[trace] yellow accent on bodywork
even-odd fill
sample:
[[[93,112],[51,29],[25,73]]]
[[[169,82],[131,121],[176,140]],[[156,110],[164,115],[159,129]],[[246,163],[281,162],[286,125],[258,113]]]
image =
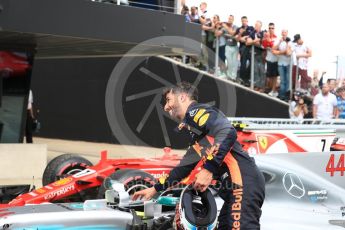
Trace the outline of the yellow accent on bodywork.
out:
[[[169,175],[165,175],[159,178],[159,182],[160,184],[164,184],[168,176]]]
[[[141,217],[144,217],[145,216],[144,212],[138,211],[136,211],[136,214]]]
[[[268,138],[265,136],[259,136],[258,139],[259,145],[260,143],[261,148],[265,150],[268,146]]]

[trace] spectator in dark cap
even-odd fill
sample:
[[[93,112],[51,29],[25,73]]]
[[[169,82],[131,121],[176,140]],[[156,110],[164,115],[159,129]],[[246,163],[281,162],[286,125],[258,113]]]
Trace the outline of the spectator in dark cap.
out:
[[[294,34],[294,38],[293,42],[296,43],[297,43],[298,40],[302,38],[301,37],[300,34],[296,34],[295,36]]]
[[[188,6],[184,5],[183,4],[181,11],[181,16],[182,14],[185,18],[186,23],[187,22],[191,22],[190,13],[189,15],[189,10]]]
[[[293,41],[295,44],[294,49],[296,58],[294,59],[293,76],[292,74],[293,81],[296,84],[300,76],[300,88],[307,90],[310,87],[311,79],[308,75],[308,60],[312,55],[312,51],[310,47],[304,44],[304,42],[302,39],[300,34],[296,34]],[[296,73],[296,72],[298,68],[298,77]]]

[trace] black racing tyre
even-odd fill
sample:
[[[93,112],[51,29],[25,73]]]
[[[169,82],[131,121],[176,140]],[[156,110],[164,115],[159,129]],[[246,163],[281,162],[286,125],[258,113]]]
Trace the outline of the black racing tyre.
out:
[[[150,174],[141,170],[131,169],[121,169],[111,174],[110,177],[112,180],[116,180],[124,184],[126,192],[127,191],[128,191],[129,195],[132,195],[137,191],[147,188],[151,187],[156,183],[156,179]],[[104,184],[102,184],[99,189],[98,196],[99,199],[103,199],[105,196],[105,192],[107,188],[105,188]]]
[[[72,175],[81,171],[87,168],[93,164],[88,160],[82,157],[76,155],[70,154],[63,154],[51,160],[46,167],[43,174],[42,182],[43,186],[44,186],[65,177]]]

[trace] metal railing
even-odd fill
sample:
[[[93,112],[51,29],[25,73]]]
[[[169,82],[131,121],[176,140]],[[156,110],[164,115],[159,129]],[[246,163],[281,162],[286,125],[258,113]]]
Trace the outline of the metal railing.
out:
[[[244,124],[247,126],[244,128],[251,130],[266,130],[283,129],[287,130],[296,129],[334,129],[337,133],[341,133],[345,134],[345,119],[331,119],[327,120],[313,119],[304,119],[298,120],[300,119],[278,118],[242,118],[228,117],[228,120],[235,124]]]
[[[289,74],[289,85],[290,97],[292,96],[293,90],[293,80],[292,82],[293,77],[295,78],[295,88],[296,90],[298,86],[297,81],[298,83],[298,61],[297,63],[295,76],[293,76],[293,71],[292,71],[294,64],[293,57],[293,53],[290,57]],[[251,46],[250,71],[250,87],[253,91],[255,84],[256,79],[257,81],[255,74],[255,60],[254,62],[255,56],[255,46],[253,45]],[[215,62],[215,70],[214,75],[218,78],[220,74],[219,67],[219,39],[217,36],[216,40],[215,59],[214,64]]]
[[[166,6],[162,4],[158,5],[159,4],[152,4],[143,2],[124,0],[90,0],[94,2],[106,3],[110,3],[118,5],[125,5],[137,7],[151,8],[156,8],[156,10],[163,11],[168,11],[173,13],[178,14],[178,8],[174,0],[165,0],[168,1],[174,2],[175,7],[170,6]]]

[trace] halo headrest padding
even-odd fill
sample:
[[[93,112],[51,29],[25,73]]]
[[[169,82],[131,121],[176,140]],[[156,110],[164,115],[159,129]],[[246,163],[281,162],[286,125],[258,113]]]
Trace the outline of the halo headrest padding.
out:
[[[205,227],[213,223],[217,216],[217,206],[214,197],[209,189],[204,192],[196,192],[191,184],[184,189],[186,190],[182,193],[181,206],[184,211],[185,215],[188,222],[195,226],[201,227]]]

